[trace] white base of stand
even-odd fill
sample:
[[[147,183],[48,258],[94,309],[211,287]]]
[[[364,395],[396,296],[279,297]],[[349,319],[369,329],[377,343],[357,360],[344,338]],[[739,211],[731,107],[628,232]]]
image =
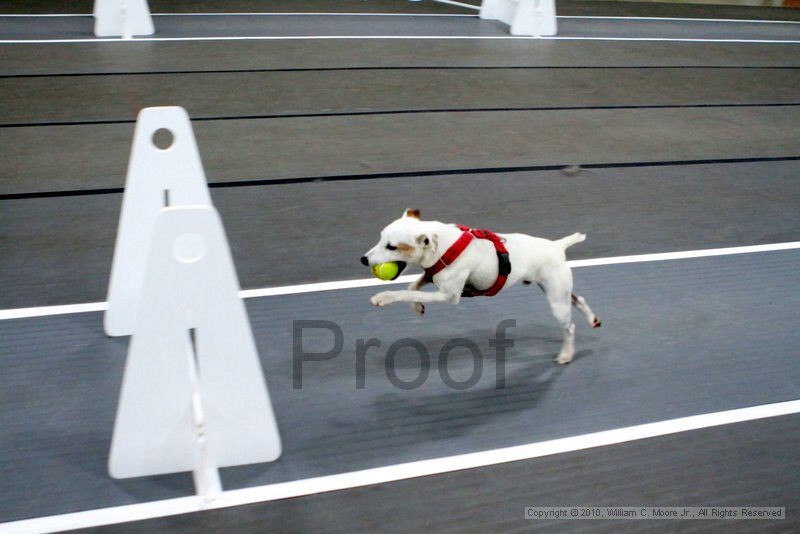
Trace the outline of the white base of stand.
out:
[[[187,355],[189,364],[190,385],[192,392],[191,400],[194,428],[196,435],[196,448],[195,465],[193,473],[193,478],[197,495],[210,496],[222,492],[222,487],[218,469],[209,450],[206,434],[206,426],[197,367],[194,343],[192,349]]]
[[[210,206],[162,208],[156,220],[146,262],[136,323],[130,343],[112,440],[109,467],[112,478],[124,478],[193,471],[198,494],[210,495],[221,491],[217,467],[275,461],[281,454],[281,443],[272,407],[243,301],[238,295],[239,287],[225,234],[216,210]]]
[[[117,36],[128,39],[136,35],[152,35],[155,31],[147,0],[95,0],[93,13],[95,19],[94,34],[99,37],[110,37]]]
[[[554,0],[483,0],[480,12],[480,19],[494,19],[509,24],[511,35],[549,36],[557,35],[557,28],[555,4]]]

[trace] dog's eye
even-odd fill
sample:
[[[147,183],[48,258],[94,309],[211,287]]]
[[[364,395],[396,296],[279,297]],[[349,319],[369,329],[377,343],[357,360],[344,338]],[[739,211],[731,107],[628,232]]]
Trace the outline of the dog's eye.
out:
[[[386,247],[387,250],[393,251],[397,249],[397,247],[390,244],[387,244]]]

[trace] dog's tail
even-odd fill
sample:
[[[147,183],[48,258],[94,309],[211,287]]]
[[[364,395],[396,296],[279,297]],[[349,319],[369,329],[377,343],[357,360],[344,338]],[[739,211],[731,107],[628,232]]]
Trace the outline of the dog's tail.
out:
[[[564,250],[575,244],[582,242],[586,239],[586,235],[582,233],[577,232],[573,234],[556,241]]]

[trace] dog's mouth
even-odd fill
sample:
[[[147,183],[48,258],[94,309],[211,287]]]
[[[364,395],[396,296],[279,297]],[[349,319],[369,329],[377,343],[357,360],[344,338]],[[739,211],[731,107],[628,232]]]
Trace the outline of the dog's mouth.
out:
[[[398,266],[398,270],[397,274],[390,280],[394,280],[398,278],[405,269],[407,267],[407,263],[402,261],[396,261],[396,262]]]

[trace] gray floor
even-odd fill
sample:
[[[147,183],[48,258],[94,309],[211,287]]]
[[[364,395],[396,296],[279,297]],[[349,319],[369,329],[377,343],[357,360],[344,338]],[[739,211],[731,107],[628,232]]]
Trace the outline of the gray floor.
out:
[[[389,13],[474,14],[475,10],[428,0],[417,2],[401,0],[309,0],[226,0],[222,2],[214,0],[149,0],[152,13],[230,13],[234,12],[313,13],[321,12],[330,13]],[[570,0],[558,0],[556,4],[559,15],[574,16],[616,16],[675,17],[774,20],[800,20],[800,14],[796,10],[777,8],[727,5],[684,4],[678,6],[668,3]],[[73,0],[68,3],[49,0],[0,0],[0,12],[22,14],[74,13],[90,14],[92,10],[92,0]],[[479,0],[461,0],[463,4],[480,5]]]
[[[97,529],[91,532],[161,532],[210,531],[263,532],[265,523],[282,532],[338,532],[371,531],[379,527],[382,532],[488,532],[628,532],[791,532],[800,528],[800,521],[794,513],[785,520],[767,521],[564,521],[522,519],[525,506],[562,506],[567,505],[618,506],[622,503],[658,502],[661,506],[681,507],[700,502],[710,506],[748,505],[754,502],[797,509],[800,480],[788,466],[799,464],[799,449],[785,445],[800,439],[800,417],[786,417],[713,428],[609,447],[395,483],[284,500],[200,514],[192,514]],[[389,523],[386,518],[403,518]]]
[[[441,14],[456,13],[473,13],[475,11],[428,0],[417,2],[412,2],[405,0],[320,0],[226,0],[222,2],[215,0],[149,0],[149,5],[152,13],[234,13],[245,12],[256,13],[260,12],[279,13],[417,13]],[[67,13],[74,14],[90,14],[93,8],[93,0],[73,0],[67,3],[50,0],[28,0],[21,2],[14,0],[0,0],[0,13],[32,14]],[[776,17],[786,10],[763,10],[768,14],[774,11]],[[465,0],[464,4],[475,4],[474,0]]]
[[[617,20],[567,19],[558,19],[558,35],[564,37],[625,38],[699,39],[739,39],[800,40],[800,24],[791,24],[748,22],[741,21],[733,22],[671,21],[666,20],[654,21],[629,20],[622,22]]]
[[[198,123],[194,128],[209,183],[238,181],[327,177],[405,172],[428,173],[432,171],[600,163],[651,162],[763,157],[776,158],[800,156],[795,136],[800,129],[800,106],[778,107],[751,107],[727,108],[636,109],[516,111],[349,116],[335,116],[318,118],[242,119]],[[77,126],[49,126],[0,130],[0,174],[7,177],[0,186],[0,194],[122,187],[134,128],[131,124],[93,124]],[[54,147],[36,158],[44,147]]]
[[[581,229],[589,234],[587,241],[569,250],[572,259],[793,241],[800,235],[798,161],[783,162],[593,169],[570,178],[557,171],[462,175],[212,189],[212,197],[224,220],[242,286],[248,288],[365,277],[369,275],[357,259],[375,243],[380,229],[410,205],[421,208],[423,217],[557,238]],[[7,253],[0,265],[0,308],[96,301],[105,299],[121,198],[120,194],[0,201],[0,240]],[[322,249],[326,260],[318,261]]]
[[[62,44],[55,48],[45,44],[18,44],[0,47],[0,75],[49,75],[92,73],[106,74],[140,72],[228,71],[238,69],[321,69],[367,67],[481,67],[512,66],[565,67],[665,67],[686,66],[715,67],[746,66],[769,67],[800,67],[800,56],[797,44],[716,43],[593,41],[550,41],[534,42],[511,40],[443,40],[432,42],[424,40],[334,40],[321,47],[300,41],[193,42],[127,43],[96,43]]]
[[[286,15],[281,17],[267,16],[204,16],[176,15],[174,16],[156,17],[157,29],[153,37],[166,38],[218,37],[327,36],[494,36],[501,37],[508,36],[507,30],[499,23],[481,20],[477,17],[443,17],[433,16],[407,17],[385,16],[346,16]],[[42,20],[38,17],[0,18],[0,34],[6,39],[23,39],[27,40],[93,38],[93,20],[91,16],[81,17],[62,17]],[[778,29],[776,35],[784,35]]]
[[[799,124],[800,45],[615,41],[377,40],[101,43],[0,45],[0,309],[103,300],[134,120],[142,106],[183,104],[191,113],[214,200],[226,225],[241,283],[246,288],[368,277],[357,258],[377,240],[378,230],[408,206],[420,207],[425,217],[554,238],[584,230],[589,240],[570,250],[570,258],[585,258],[793,241],[800,239]],[[576,286],[604,320],[599,332],[578,324],[578,359],[567,368],[553,364],[560,336],[537,288],[514,287],[494,299],[473,299],[455,307],[431,307],[423,320],[403,306],[382,310],[369,306],[367,289],[247,300],[247,304],[287,451],[277,463],[223,470],[223,483],[230,489],[535,441],[701,413],[799,398],[797,250],[726,257],[575,269]],[[797,507],[796,417],[785,417],[403,483],[129,526],[139,530],[218,530],[221,523],[242,530],[373,530],[391,523],[399,531],[524,530],[534,526],[518,519],[529,498],[556,504],[742,504],[787,506],[791,519],[782,524],[727,523],[725,529],[792,531]],[[0,521],[181,496],[194,491],[187,474],[120,481],[107,477],[106,462],[127,341],[103,336],[100,313],[0,321],[0,456]],[[153,2],[153,11],[355,11],[447,14],[467,11],[435,2],[362,1]],[[644,15],[783,20],[800,20],[799,10],[559,1],[560,15]],[[332,362],[306,366],[303,389],[292,389],[292,320],[331,319],[344,329],[344,352]],[[161,17],[176,35],[209,29],[322,33],[332,31],[328,18],[222,18]],[[385,375],[386,348],[407,335],[422,340],[435,363],[426,384],[413,392],[394,388]],[[614,25],[624,35],[798,35],[798,25],[688,22]],[[481,381],[465,392],[447,388],[436,371],[440,346],[456,336],[474,340],[483,352]],[[368,31],[500,32],[505,29],[467,17],[376,17]],[[515,318],[504,389],[496,389],[495,353],[487,344],[498,322]],[[90,12],[92,2],[0,1],[0,12]],[[356,390],[353,355],[357,338],[381,338],[367,361],[364,390]],[[537,525],[549,530],[650,530],[653,524],[597,524]],[[563,31],[606,32],[610,24],[560,19]],[[391,371],[410,380],[418,371],[412,354],[403,354]],[[471,358],[455,352],[449,369],[460,379],[471,373]],[[24,19],[0,19],[0,39],[27,29]],[[68,33],[90,32],[89,17],[59,20]],[[308,334],[305,347],[324,350],[328,337]],[[704,531],[706,523],[663,526],[669,530]],[[572,163],[588,167],[573,177],[558,170]],[[344,16],[335,31],[356,29],[356,20]]]
[[[181,15],[155,17],[157,38],[263,37],[342,36],[388,36],[509,37],[508,26],[497,21],[468,17],[417,16],[409,17],[385,16],[319,16],[308,15],[263,16],[203,16]],[[682,21],[660,20],[656,21],[561,18],[558,22],[558,37],[609,38],[772,40],[785,41],[796,41],[800,39],[800,24],[775,22],[767,23],[739,21],[734,22]],[[48,18],[19,16],[0,18],[0,35],[10,40],[93,39],[93,20],[90,16]]]
[[[0,78],[0,92],[9,96],[0,101],[0,127],[135,121],[135,104],[146,107],[180,100],[194,120],[245,117],[282,117],[302,115],[316,116],[394,112],[509,110],[600,107],[792,105],[800,105],[800,68],[733,68],[710,70],[699,68],[656,68],[644,78],[639,69],[623,68],[553,69],[484,67],[467,68],[418,68],[353,70],[346,73],[336,70],[195,73],[189,74],[146,74],[122,76],[99,75],[80,77],[18,77]],[[241,98],[229,99],[230,87],[236,87]],[[564,92],[563,87],[574,87],[572,91]]]
[[[248,300],[248,308],[286,450],[278,462],[223,470],[223,484],[230,489],[521,444],[697,414],[795,399],[800,372],[797,298],[786,290],[799,285],[798,250],[738,256],[575,269],[576,291],[584,295],[604,322],[599,331],[579,322],[576,361],[566,368],[552,362],[560,347],[560,335],[537,288],[518,286],[493,299],[473,299],[458,307],[433,307],[420,319],[405,305],[379,310],[368,303],[372,288]],[[123,481],[109,480],[105,468],[127,340],[104,337],[100,313],[0,322],[2,373],[10,387],[0,391],[0,426],[6,430],[0,448],[0,518],[16,519],[190,494],[192,487],[188,474]],[[334,321],[343,332],[343,352],[331,361],[303,365],[301,389],[293,388],[293,321],[319,319]],[[481,352],[482,377],[474,387],[461,391],[448,387],[437,372],[438,354],[445,341],[464,337],[474,340]],[[419,389],[401,390],[386,375],[392,371],[403,381],[412,381],[420,373],[419,358],[411,351],[401,351],[393,368],[386,363],[387,348],[395,341],[409,336],[422,342],[430,353],[432,373]],[[498,373],[496,352],[487,344],[500,320],[516,320],[503,372]],[[367,355],[363,389],[356,389],[355,340],[377,338],[382,344]],[[456,349],[446,366],[453,379],[463,381],[472,374],[473,358]],[[303,332],[302,347],[307,353],[330,350],[332,335],[323,329]]]

